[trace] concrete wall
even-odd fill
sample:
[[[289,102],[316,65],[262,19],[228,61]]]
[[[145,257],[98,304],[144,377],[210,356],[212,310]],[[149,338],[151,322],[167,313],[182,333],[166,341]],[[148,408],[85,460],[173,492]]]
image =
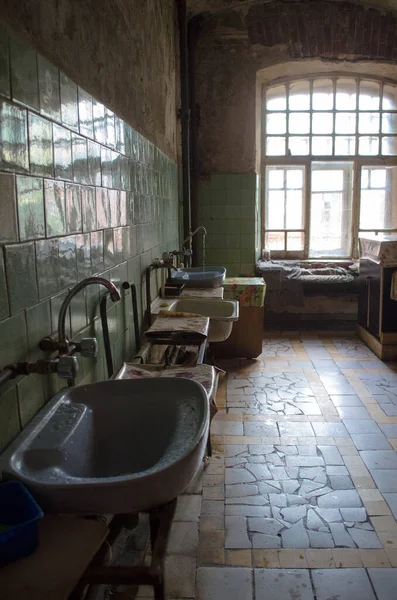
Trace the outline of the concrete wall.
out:
[[[169,84],[162,73],[155,90],[155,72],[149,73],[150,58],[140,57],[140,69],[150,80],[141,83],[136,71],[120,71],[121,63],[128,58],[121,48],[116,92],[112,90],[111,72],[116,66],[110,53],[108,63],[104,53],[95,57],[91,47],[91,75],[75,66],[80,86],[24,41],[0,26],[0,340],[0,371],[6,364],[45,357],[38,347],[40,339],[56,331],[59,308],[69,289],[86,276],[100,275],[119,284],[127,280],[137,284],[140,326],[145,308],[144,272],[147,266],[164,251],[178,247],[178,169],[175,159],[175,79],[171,72],[175,57],[165,56],[162,64],[169,69]],[[0,389],[0,452],[65,382],[56,376],[29,375],[12,380]],[[82,337],[96,337],[100,344],[97,359],[79,358],[78,384],[107,379],[99,304],[104,289],[91,285],[76,296],[66,317],[69,338],[78,341]],[[108,319],[115,369],[133,356],[135,345],[130,292],[122,291],[122,301],[115,304],[109,302]],[[133,128],[101,100],[108,93],[112,93],[113,103],[128,109],[130,121],[138,122],[168,151],[168,155]],[[45,29],[45,14],[38,11],[33,20],[35,27]],[[66,33],[60,56],[68,63],[67,48],[71,40]],[[160,271],[152,276],[152,296],[160,286]],[[154,43],[156,20],[145,25]],[[97,95],[93,97],[83,85],[86,77],[92,91],[98,83]],[[107,73],[107,81],[97,80],[96,67]],[[124,99],[135,85],[134,102]],[[170,39],[165,53],[171,54],[174,40]],[[160,38],[165,24],[158,24]],[[71,30],[80,39],[76,31],[78,22]],[[142,110],[152,117],[145,120]],[[93,17],[87,16],[85,28]],[[81,64],[86,61],[82,49]],[[112,21],[105,23],[112,31]],[[133,39],[128,52],[133,53]]]
[[[23,34],[39,52],[50,60],[78,84],[115,112],[124,120],[173,159],[176,159],[176,116],[175,103],[177,91],[177,52],[178,44],[175,7],[174,0],[55,0],[2,0],[0,8],[0,16],[19,34]]]

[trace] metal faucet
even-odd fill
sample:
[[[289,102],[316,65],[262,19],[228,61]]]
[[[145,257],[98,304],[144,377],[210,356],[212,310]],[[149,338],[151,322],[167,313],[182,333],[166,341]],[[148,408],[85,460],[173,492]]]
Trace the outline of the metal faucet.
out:
[[[121,297],[115,285],[105,278],[92,276],[94,277],[87,277],[73,287],[69,292],[62,304],[60,309],[58,321],[58,340],[59,350],[62,352],[67,352],[68,346],[68,341],[66,335],[66,318],[67,310],[74,296],[87,286],[91,285],[102,285],[109,291],[111,300],[114,302],[119,301]]]
[[[207,231],[205,227],[201,226],[198,226],[194,231],[190,231],[189,235],[188,236],[182,243],[182,249],[186,243],[191,241],[193,237],[199,230],[203,230],[203,235],[205,236],[207,235]]]

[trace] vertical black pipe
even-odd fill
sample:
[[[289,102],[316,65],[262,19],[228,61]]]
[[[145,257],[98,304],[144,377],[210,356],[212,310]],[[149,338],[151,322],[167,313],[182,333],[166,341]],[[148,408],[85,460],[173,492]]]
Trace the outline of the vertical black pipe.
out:
[[[177,7],[179,34],[180,60],[181,106],[179,112],[181,123],[182,163],[182,186],[183,208],[183,222],[184,238],[188,237],[191,227],[190,177],[190,109],[189,84],[188,38],[186,0],[177,0]]]
[[[193,230],[203,223],[199,223],[199,202],[198,198],[199,176],[198,144],[197,143],[199,120],[199,108],[196,101],[195,70],[195,50],[201,21],[201,17],[197,16],[190,20],[188,24],[188,55],[189,67],[188,71],[189,83],[190,119],[190,174],[191,182],[190,180],[191,224]],[[200,236],[195,236],[192,241],[193,259],[193,266],[197,266],[199,263],[197,259],[198,255],[198,240]]]
[[[104,344],[108,376],[109,380],[112,376],[114,371],[113,366],[112,354],[110,338],[108,325],[107,310],[107,299],[110,293],[106,292],[103,296],[100,301],[100,316],[102,325]]]

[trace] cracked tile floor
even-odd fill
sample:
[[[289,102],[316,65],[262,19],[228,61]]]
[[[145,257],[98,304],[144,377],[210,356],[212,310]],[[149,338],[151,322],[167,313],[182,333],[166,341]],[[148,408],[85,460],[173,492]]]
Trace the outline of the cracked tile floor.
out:
[[[262,355],[256,360],[230,360],[217,362],[228,373],[218,392],[217,400],[219,411],[212,424],[213,457],[178,502],[178,508],[171,532],[166,561],[167,593],[169,598],[205,600],[251,600],[263,598],[267,600],[394,600],[397,593],[397,364],[382,362],[353,334],[281,334],[265,336]],[[153,598],[150,588],[141,587],[137,598]]]

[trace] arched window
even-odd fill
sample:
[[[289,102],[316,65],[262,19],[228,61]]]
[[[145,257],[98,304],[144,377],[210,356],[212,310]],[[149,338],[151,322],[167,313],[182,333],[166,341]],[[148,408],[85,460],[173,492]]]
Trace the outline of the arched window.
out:
[[[392,83],[342,75],[327,75],[283,82],[263,88],[262,102],[263,110],[262,162],[265,177],[264,194],[264,246],[279,256],[343,258],[356,254],[359,233],[397,231],[397,86]]]

